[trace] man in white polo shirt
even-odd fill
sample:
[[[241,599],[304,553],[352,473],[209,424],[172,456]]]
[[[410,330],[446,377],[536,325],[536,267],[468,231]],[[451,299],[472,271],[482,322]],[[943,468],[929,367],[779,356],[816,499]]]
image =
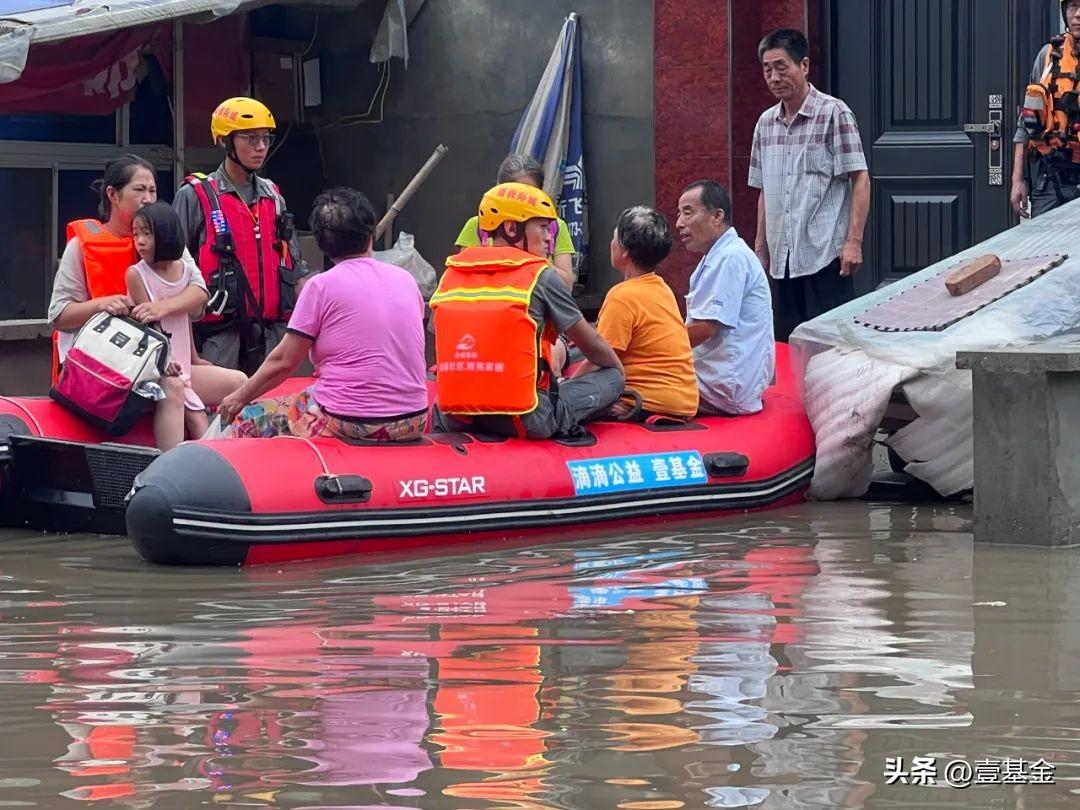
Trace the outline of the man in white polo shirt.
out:
[[[690,279],[690,288],[687,298],[687,327],[693,352],[699,387],[701,413],[736,415],[756,413],[762,409],[762,396],[773,377],[775,362],[772,304],[767,276],[759,260],[731,225],[732,204],[729,193],[715,180],[700,180],[688,186],[680,198],[676,227],[687,250],[704,255]]]

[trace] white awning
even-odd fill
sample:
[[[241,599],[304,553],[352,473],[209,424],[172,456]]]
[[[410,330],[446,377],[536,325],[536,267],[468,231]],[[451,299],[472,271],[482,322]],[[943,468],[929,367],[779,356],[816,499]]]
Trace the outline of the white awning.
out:
[[[53,0],[0,0],[0,83],[18,80],[25,66],[28,49],[32,43],[54,42],[82,36],[196,16],[219,17],[273,2],[284,5],[301,5],[330,10],[353,8],[369,0],[73,0],[63,3]]]

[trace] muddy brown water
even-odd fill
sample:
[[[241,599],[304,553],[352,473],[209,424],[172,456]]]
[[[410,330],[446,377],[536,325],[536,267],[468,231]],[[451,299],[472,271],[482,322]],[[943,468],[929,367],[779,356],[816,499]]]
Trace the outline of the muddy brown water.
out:
[[[0,807],[97,807],[508,808],[1030,808],[1080,807],[1080,552],[974,548],[968,507],[808,504],[747,517],[509,548],[482,547],[444,556],[347,560],[247,570],[177,570],[144,566],[123,539],[0,533]],[[943,771],[960,759],[971,764],[973,787],[946,786]],[[886,774],[889,758],[902,758],[907,783]],[[938,785],[920,783],[936,769]]]

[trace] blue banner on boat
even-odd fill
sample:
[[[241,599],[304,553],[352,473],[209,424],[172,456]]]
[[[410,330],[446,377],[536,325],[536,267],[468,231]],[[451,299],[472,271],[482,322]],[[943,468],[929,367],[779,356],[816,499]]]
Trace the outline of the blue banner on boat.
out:
[[[571,474],[576,495],[593,495],[709,483],[700,452],[688,451],[593,459],[582,461],[568,461],[567,465]]]
[[[703,578],[670,579],[659,584],[613,584],[609,586],[599,585],[581,588],[573,587],[569,589],[573,600],[572,609],[593,608],[618,608],[627,600],[650,600],[704,595],[708,593],[708,582]]]

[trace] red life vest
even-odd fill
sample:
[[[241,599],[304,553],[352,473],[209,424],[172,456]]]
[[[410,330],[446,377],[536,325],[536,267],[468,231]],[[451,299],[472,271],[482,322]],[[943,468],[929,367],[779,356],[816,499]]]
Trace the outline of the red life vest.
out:
[[[198,252],[198,264],[212,297],[218,282],[217,274],[222,260],[216,247],[220,233],[229,233],[235,248],[235,255],[249,289],[240,291],[235,306],[243,306],[245,318],[275,321],[286,320],[291,313],[291,307],[282,308],[280,267],[294,268],[287,241],[278,237],[284,211],[284,203],[276,186],[270,182],[273,196],[261,195],[251,208],[235,193],[222,193],[216,180],[193,175],[185,180],[194,190],[203,210],[205,235]],[[227,316],[208,314],[202,320],[208,323],[221,322]]]

